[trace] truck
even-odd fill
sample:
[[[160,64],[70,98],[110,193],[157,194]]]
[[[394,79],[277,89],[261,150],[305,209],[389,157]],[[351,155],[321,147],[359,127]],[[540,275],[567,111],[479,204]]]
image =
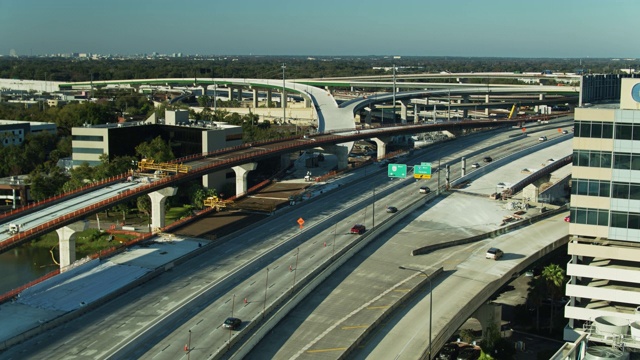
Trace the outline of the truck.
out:
[[[9,233],[10,235],[14,235],[20,232],[20,226],[19,224],[11,223],[9,225]]]

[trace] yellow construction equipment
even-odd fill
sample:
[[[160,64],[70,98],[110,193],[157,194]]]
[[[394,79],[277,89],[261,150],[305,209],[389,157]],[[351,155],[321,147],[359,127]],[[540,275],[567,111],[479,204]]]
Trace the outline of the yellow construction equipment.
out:
[[[511,109],[509,114],[508,119],[512,119],[513,115],[516,113],[517,105],[514,103]]]
[[[140,171],[144,171],[155,170],[154,174],[161,177],[173,174],[182,173],[188,173],[192,167],[185,165],[181,164],[165,163],[155,163],[153,159],[143,159],[138,162],[138,167]]]
[[[225,208],[229,204],[233,203],[233,202],[229,200],[225,200],[221,199],[217,196],[213,196],[206,198],[203,202],[204,206],[207,207],[215,208],[216,211],[220,211],[220,209]]]

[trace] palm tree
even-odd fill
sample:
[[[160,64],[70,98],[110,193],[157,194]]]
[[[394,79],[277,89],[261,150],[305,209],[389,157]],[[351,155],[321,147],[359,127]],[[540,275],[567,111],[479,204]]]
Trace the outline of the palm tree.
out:
[[[562,294],[563,287],[565,279],[565,272],[559,265],[555,264],[550,264],[543,269],[542,276],[546,283],[547,284],[547,288],[551,298],[551,306],[550,329],[551,333],[553,326],[553,322],[554,302],[559,299]]]

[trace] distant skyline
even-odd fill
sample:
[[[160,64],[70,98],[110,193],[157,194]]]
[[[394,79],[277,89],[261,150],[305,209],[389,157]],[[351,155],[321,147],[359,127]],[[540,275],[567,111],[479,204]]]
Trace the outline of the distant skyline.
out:
[[[640,5],[639,0],[539,0],[534,2],[506,0],[399,0],[391,1],[311,0],[241,1],[218,0],[152,1],[119,0],[97,1],[75,0],[0,0],[0,55],[8,56],[12,49],[19,55],[39,55],[59,53],[81,53],[130,55],[156,52],[164,54],[251,55],[340,56],[364,56],[368,55],[569,58],[640,58],[639,40],[635,36]]]

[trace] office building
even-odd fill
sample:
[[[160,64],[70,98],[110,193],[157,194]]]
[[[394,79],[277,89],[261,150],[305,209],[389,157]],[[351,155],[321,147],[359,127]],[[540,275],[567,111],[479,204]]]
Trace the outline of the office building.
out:
[[[584,333],[590,333],[590,340],[625,348],[640,348],[640,78],[622,78],[620,85],[620,104],[594,105],[590,107],[576,108],[573,147],[572,192],[569,231],[571,238],[567,249],[571,259],[567,267],[569,282],[566,287],[566,294],[570,299],[565,309],[565,316],[569,321],[564,333],[565,340],[573,341]]]

